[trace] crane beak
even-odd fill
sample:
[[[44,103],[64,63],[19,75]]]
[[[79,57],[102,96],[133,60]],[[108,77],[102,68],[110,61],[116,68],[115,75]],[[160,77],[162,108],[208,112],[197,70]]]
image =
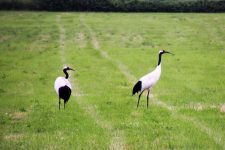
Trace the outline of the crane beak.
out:
[[[173,53],[166,51],[163,53],[167,53],[173,55],[175,55]]]
[[[74,69],[70,68],[68,69],[74,71],[76,71]]]

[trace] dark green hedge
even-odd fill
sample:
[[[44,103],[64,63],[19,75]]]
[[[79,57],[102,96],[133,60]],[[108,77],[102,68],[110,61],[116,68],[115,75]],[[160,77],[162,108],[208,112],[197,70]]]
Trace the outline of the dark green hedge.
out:
[[[225,12],[225,0],[0,0],[0,10],[6,9],[6,10],[10,9],[19,10],[17,9],[26,10],[36,10],[59,11],[109,11],[132,12]]]

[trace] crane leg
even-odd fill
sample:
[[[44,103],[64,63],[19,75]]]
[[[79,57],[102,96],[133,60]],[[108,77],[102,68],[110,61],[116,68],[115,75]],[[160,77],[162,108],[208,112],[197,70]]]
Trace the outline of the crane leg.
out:
[[[149,97],[150,89],[148,89],[147,100],[147,109],[148,107],[149,101]]]
[[[138,109],[140,98],[141,96],[144,91],[144,89],[140,94],[138,100],[137,107]]]
[[[61,102],[60,101],[60,96],[59,99],[59,109],[60,111],[60,106]]]

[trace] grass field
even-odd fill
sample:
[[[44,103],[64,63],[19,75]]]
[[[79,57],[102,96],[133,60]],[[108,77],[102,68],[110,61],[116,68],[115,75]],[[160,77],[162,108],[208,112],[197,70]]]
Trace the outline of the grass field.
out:
[[[220,14],[144,13],[69,13],[25,12],[13,12],[1,11],[0,17],[0,149],[95,149],[134,150],[167,149],[225,149],[225,115],[222,111],[222,107],[225,103],[225,13]],[[157,63],[157,56],[160,49],[170,50],[175,56],[167,55],[163,56],[161,79],[151,91],[150,106],[148,110],[146,106],[146,95],[143,94],[139,108],[136,108],[137,96],[131,96],[132,87],[140,77],[154,69]],[[54,81],[57,76],[64,76],[62,68],[65,64],[75,69],[70,78],[73,88],[73,93],[65,110],[58,110],[58,99],[53,87]]]

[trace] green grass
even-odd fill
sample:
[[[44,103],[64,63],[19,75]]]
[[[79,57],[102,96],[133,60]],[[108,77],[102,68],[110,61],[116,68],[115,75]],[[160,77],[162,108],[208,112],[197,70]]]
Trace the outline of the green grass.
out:
[[[225,149],[225,113],[220,112],[220,108],[225,102],[225,53],[224,14],[218,14],[130,13],[58,13],[36,12],[13,12],[1,11],[0,16],[0,144],[0,149],[132,149]],[[168,55],[163,56],[161,79],[151,91],[153,95],[150,99],[150,108],[146,109],[146,96],[144,93],[140,102],[140,107],[136,109],[137,96],[131,96],[132,87],[141,76],[154,69],[157,63],[158,49],[165,49],[175,53],[175,57]],[[70,77],[73,87],[73,94],[70,99],[65,110],[58,110],[58,99],[53,87],[54,81],[57,76],[64,76],[61,70],[64,65],[68,65],[76,70]]]

